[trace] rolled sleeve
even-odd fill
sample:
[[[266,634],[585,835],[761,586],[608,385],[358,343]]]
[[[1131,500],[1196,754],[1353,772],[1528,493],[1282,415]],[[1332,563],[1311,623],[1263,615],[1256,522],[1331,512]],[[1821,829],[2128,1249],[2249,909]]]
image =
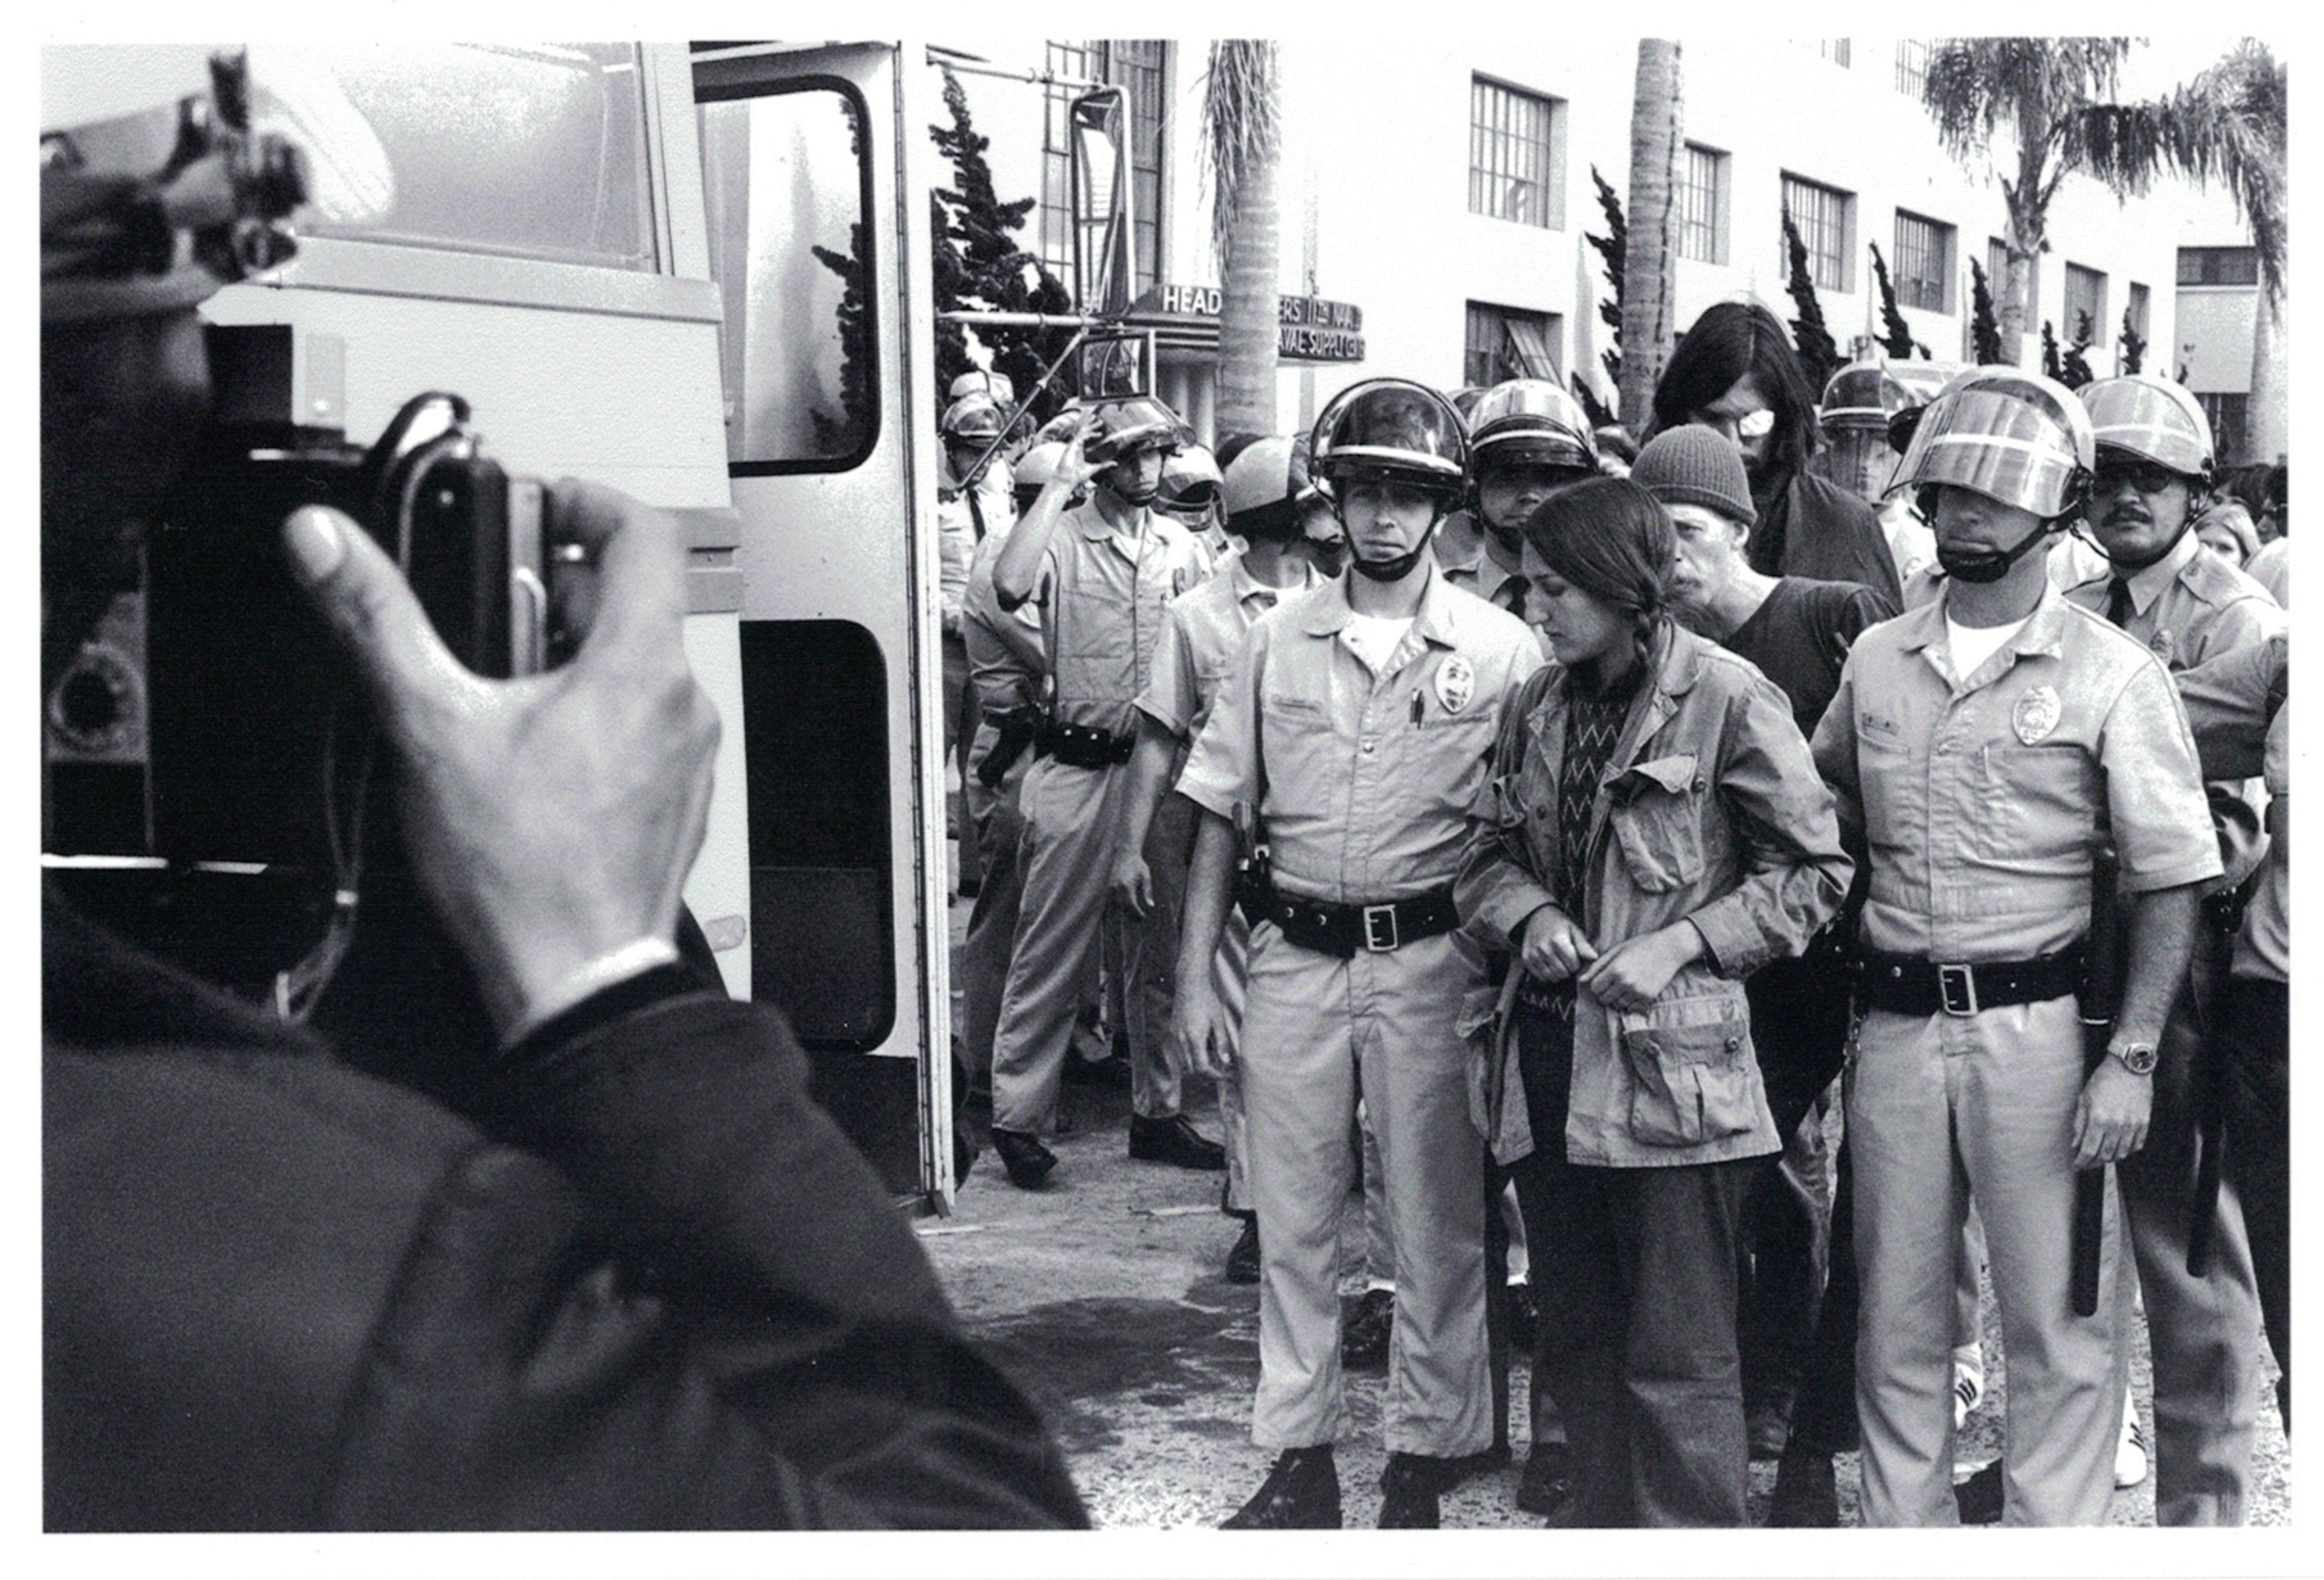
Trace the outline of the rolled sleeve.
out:
[[[1260,798],[1259,693],[1270,646],[1271,620],[1263,620],[1253,629],[1213,703],[1207,722],[1194,744],[1176,788],[1179,793],[1217,816],[1232,821],[1238,805],[1256,809]]]
[[[1186,629],[1186,617],[1182,602],[1174,602],[1168,608],[1146,686],[1133,705],[1173,735],[1181,739],[1187,737],[1200,701],[1199,677],[1195,670],[1193,642]]]
[[[2222,867],[2195,748],[2177,693],[2161,663],[2151,660],[2135,672],[2108,711],[2100,743],[2099,760],[2105,771],[2110,817],[2118,854],[2121,886],[2127,893],[2144,893],[2206,881],[2220,875]]]

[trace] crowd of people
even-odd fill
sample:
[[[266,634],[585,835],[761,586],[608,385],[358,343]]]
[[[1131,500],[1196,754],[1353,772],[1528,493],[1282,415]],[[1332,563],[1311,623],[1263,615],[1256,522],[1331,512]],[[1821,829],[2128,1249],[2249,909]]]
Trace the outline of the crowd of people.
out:
[[[966,796],[960,868],[975,903],[960,962],[962,1089],[1014,1187],[1044,1188],[1062,1079],[1127,1064],[1130,1157],[1225,1174],[1222,1208],[1245,1220],[1224,1272],[1260,1288],[1254,1441],[1277,1457],[1231,1528],[1338,1526],[1345,1368],[1386,1365],[1383,1526],[1434,1525],[1443,1492],[1509,1457],[1504,1371],[1511,1341],[1532,1347],[1532,1442],[1517,1506],[1572,1525],[1740,1525],[1750,1459],[1777,1459],[1773,1523],[1835,1523],[1834,1454],[1859,1447],[1868,1524],[2093,1523],[2152,1467],[2161,1523],[2242,1521],[2265,1350],[2288,1379],[2284,675],[2289,587],[2284,467],[2222,470],[2200,403],[2169,380],[2133,373],[2071,389],[2020,370],[1858,363],[1813,390],[1779,321],[1756,302],[1721,302],[1688,327],[1661,379],[1642,447],[1541,380],[1445,392],[1392,377],[1353,384],[1302,435],[1228,435],[1213,452],[1153,399],[1079,404],[1016,446],[1014,390],[983,372],[954,385],[942,520],[953,726]],[[1957,1487],[1954,1437],[1984,1396],[1979,1269],[1997,1300],[2010,1373],[2005,1453]],[[1340,1236],[1360,1181],[1369,1290],[1342,1320]],[[2127,1391],[2136,1301],[2153,1358],[2151,1436]],[[1187,1076],[1216,1079],[1222,1136],[1202,1134],[1184,1111]]]

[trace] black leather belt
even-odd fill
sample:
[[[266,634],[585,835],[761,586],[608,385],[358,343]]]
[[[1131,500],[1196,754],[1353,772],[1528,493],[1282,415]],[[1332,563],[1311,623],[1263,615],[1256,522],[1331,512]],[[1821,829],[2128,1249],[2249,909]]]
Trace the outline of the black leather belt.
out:
[[[1373,952],[1389,952],[1409,942],[1452,932],[1461,924],[1450,889],[1405,901],[1362,905],[1343,905],[1275,894],[1268,898],[1262,914],[1277,926],[1286,940],[1304,948],[1347,960],[1360,949]]]
[[[1940,1014],[1966,1017],[1990,1007],[2044,1001],[2078,993],[2084,983],[2085,949],[2080,941],[2064,951],[2032,960],[1978,964],[1944,964],[1918,957],[1867,951],[1849,963],[1863,1006],[1916,1017]]]
[[[1038,755],[1049,756],[1068,766],[1090,769],[1127,763],[1133,753],[1135,736],[1119,735],[1102,729],[1053,722],[1044,722],[1035,742]]]

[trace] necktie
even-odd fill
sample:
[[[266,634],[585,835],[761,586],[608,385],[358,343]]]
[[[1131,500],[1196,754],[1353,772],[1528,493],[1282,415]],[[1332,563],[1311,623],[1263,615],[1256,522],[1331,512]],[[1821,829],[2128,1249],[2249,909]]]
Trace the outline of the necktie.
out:
[[[976,539],[981,542],[988,533],[976,487],[972,485],[966,491],[966,497],[973,524]]]
[[[2106,611],[2107,620],[2117,628],[2126,628],[2134,612],[2134,606],[2127,579],[2116,576],[2110,579],[2110,589]]]
[[[1522,619],[1525,612],[1526,584],[1522,577],[1511,576],[1504,581],[1495,591],[1491,600],[1497,606]]]

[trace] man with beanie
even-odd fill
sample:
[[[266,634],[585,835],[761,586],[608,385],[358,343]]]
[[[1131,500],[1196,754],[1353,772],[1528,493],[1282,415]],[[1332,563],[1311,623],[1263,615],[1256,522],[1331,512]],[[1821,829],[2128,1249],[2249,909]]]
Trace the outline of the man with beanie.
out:
[[[1754,1032],[1784,1153],[1766,1162],[1746,1202],[1739,1308],[1745,1392],[1755,1458],[1781,1452],[1822,1298],[1829,1259],[1842,1285],[1844,1311],[1853,1316],[1853,1265],[1844,1247],[1831,1247],[1831,1172],[1821,1129],[1822,1098],[1839,1070],[1847,1032],[1848,990],[1838,960],[1852,911],[1844,908],[1840,920],[1813,939],[1802,957],[1774,961],[1748,979]],[[1835,692],[1849,648],[1862,629],[1897,612],[1883,594],[1861,583],[1764,574],[1749,563],[1749,542],[1757,514],[1741,455],[1734,444],[1711,428],[1692,425],[1665,430],[1646,444],[1630,477],[1660,501],[1674,522],[1677,547],[1670,592],[1681,621],[1751,661],[1785,693],[1803,736],[1811,735]],[[1803,1449],[1821,1447],[1828,1466],[1831,1445],[1803,1440]]]

